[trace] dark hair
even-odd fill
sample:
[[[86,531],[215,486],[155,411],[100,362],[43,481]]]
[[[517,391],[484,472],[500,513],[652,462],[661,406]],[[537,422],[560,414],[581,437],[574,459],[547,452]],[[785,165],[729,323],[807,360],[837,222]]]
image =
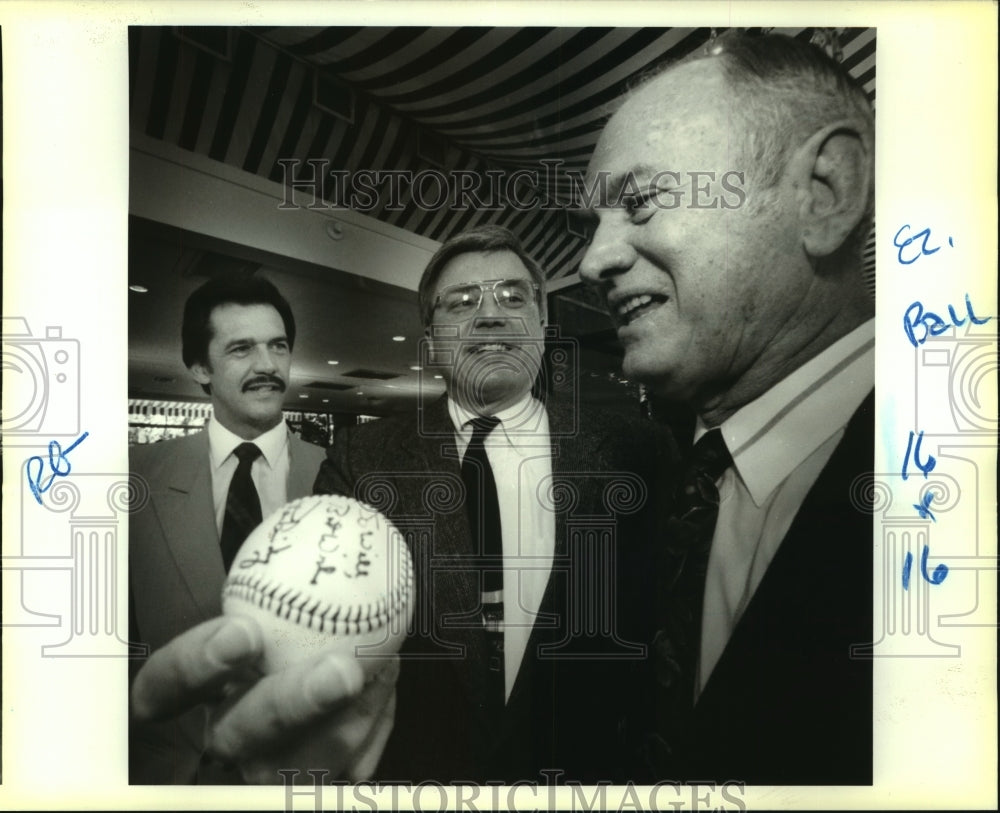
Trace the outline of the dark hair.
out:
[[[480,252],[484,253],[509,251],[515,254],[525,266],[534,280],[540,286],[542,315],[546,313],[546,278],[541,268],[527,253],[516,236],[505,227],[494,225],[484,225],[453,236],[440,246],[430,260],[423,273],[418,286],[418,295],[422,320],[425,327],[430,324],[433,312],[435,290],[437,281],[446,265],[453,259],[461,254]]]
[[[211,313],[216,307],[226,304],[253,305],[271,305],[277,310],[283,321],[289,348],[293,348],[296,328],[290,305],[273,284],[263,277],[226,274],[214,277],[193,292],[185,303],[182,327],[182,358],[186,367],[207,362],[208,345],[212,337],[210,322]]]

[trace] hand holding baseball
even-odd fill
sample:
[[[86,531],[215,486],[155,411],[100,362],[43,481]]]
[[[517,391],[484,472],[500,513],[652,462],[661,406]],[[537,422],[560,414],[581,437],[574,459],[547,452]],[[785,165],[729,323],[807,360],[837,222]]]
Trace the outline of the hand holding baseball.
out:
[[[352,657],[322,653],[277,673],[259,677],[258,667],[264,651],[264,636],[260,626],[250,619],[222,616],[197,625],[155,652],[136,677],[132,692],[132,710],[137,719],[147,721],[167,719],[201,703],[214,704],[213,718],[205,740],[210,753],[220,760],[238,764],[246,781],[254,783],[281,783],[280,769],[299,769],[299,781],[312,781],[306,769],[327,770],[328,777],[359,781],[371,777],[391,730],[398,659],[391,658],[368,684],[360,664]]]
[[[247,782],[280,783],[282,769],[299,770],[298,781],[312,782],[305,770],[327,770],[326,782],[336,778],[358,782],[372,776],[392,728],[398,660],[394,655],[404,638],[411,612],[412,566],[405,542],[389,521],[367,506],[345,497],[315,496],[293,501],[265,520],[245,541],[234,562],[223,591],[224,616],[194,627],[155,653],[139,673],[133,687],[133,713],[140,719],[163,719],[202,702],[215,702],[205,747],[217,758],[238,764]]]

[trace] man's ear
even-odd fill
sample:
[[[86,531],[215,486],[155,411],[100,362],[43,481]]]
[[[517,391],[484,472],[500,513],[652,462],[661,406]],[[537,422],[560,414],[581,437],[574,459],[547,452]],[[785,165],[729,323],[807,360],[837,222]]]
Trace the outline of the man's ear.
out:
[[[207,366],[197,362],[188,368],[191,375],[195,382],[201,385],[208,385],[210,382],[210,372]]]
[[[793,160],[796,174],[795,182],[799,189],[800,213],[803,245],[809,255],[815,257],[827,256],[837,251],[867,212],[873,184],[873,146],[865,129],[850,121],[842,121],[827,126],[814,134],[801,146]]]

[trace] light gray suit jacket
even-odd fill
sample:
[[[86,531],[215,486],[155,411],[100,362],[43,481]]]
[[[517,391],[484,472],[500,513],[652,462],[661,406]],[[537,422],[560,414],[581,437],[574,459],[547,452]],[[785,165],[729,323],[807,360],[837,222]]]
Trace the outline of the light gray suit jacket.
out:
[[[139,489],[149,489],[145,500],[141,494],[129,521],[130,640],[143,643],[155,650],[182,632],[221,613],[221,589],[225,577],[213,502],[207,431],[185,437],[130,449],[130,469]],[[212,781],[200,767],[205,712],[198,710],[169,725],[135,727],[130,730],[130,781],[134,784],[186,783],[196,781]],[[325,451],[289,433],[288,501],[310,494]],[[235,777],[219,777],[216,781],[237,781]],[[142,661],[133,664],[130,674],[136,672]]]

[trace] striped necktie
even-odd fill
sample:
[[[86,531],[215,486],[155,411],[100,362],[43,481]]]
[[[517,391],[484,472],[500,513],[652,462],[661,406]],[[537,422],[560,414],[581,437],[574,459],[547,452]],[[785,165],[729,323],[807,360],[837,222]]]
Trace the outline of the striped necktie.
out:
[[[657,631],[652,641],[651,660],[653,664],[657,733],[649,744],[653,753],[649,755],[654,764],[670,764],[684,744],[677,741],[690,719],[694,706],[694,684],[699,660],[703,602],[709,555],[718,517],[720,496],[715,483],[733,462],[719,429],[712,429],[700,438],[691,451],[674,493],[673,511],[666,527],[665,554],[659,568],[657,594],[660,600]]]

